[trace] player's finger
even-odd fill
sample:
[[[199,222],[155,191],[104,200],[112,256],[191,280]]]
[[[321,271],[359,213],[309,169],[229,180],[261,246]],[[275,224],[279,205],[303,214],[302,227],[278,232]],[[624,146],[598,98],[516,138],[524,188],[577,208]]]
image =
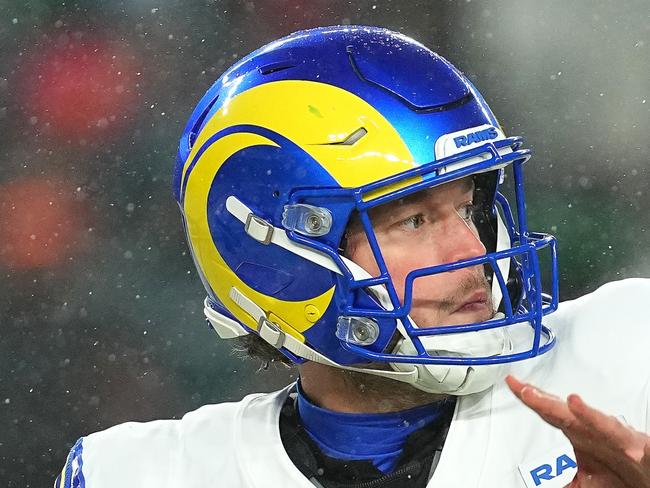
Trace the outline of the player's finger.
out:
[[[638,461],[639,456],[634,457],[629,455],[629,449],[619,447],[605,438],[600,439],[597,435],[590,435],[586,425],[580,424],[578,431],[570,429],[564,431],[574,448],[579,472],[596,474],[599,480],[608,480],[603,486],[610,488],[624,487],[629,488],[650,488],[650,462]],[[646,451],[650,461],[650,444]],[[580,433],[587,431],[587,435]],[[591,483],[585,486],[592,487]]]
[[[518,397],[519,397],[521,389],[526,385],[524,383],[520,381],[512,375],[507,375],[505,379],[506,382],[511,391]]]
[[[570,411],[588,428],[594,433],[607,438],[609,442],[613,442],[622,447],[629,447],[635,439],[634,435],[635,431],[624,425],[613,416],[606,415],[600,411],[589,406],[583,401],[579,395],[571,394],[567,399],[567,403]]]
[[[525,404],[539,415],[550,424],[563,430],[572,425],[575,421],[575,416],[571,412],[565,402],[559,398],[549,394],[529,384],[521,382],[509,375],[506,379],[508,385],[515,395]]]
[[[551,398],[558,401],[563,402],[563,400],[556,396],[549,393],[545,392],[539,388],[529,383],[525,383],[520,381],[512,375],[508,375],[505,379],[508,385],[511,390],[516,396],[521,397],[521,393],[524,388],[531,388],[539,392],[546,397]]]
[[[579,447],[575,448],[576,461],[578,466],[578,474],[571,484],[565,488],[650,488],[647,479],[640,475],[640,470],[629,459],[625,461],[618,459],[614,459],[611,455],[607,457],[596,456],[592,449],[586,451]]]
[[[650,488],[650,443],[644,447],[644,454],[641,460],[631,457],[628,453],[630,449],[620,448],[606,440],[599,440],[596,435],[592,438],[570,432],[565,432],[573,445],[579,472],[597,474],[598,480],[607,480],[603,486],[610,488],[622,487],[629,488]]]

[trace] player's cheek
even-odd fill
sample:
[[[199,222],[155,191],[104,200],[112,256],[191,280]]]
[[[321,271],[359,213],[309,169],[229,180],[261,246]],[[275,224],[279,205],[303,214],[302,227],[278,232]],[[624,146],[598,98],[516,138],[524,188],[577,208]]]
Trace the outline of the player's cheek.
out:
[[[390,254],[386,260],[387,266],[398,296],[402,304],[404,297],[407,277],[410,272],[417,269],[426,267],[427,265],[417,258],[420,254],[415,250],[410,250],[402,249],[396,252]],[[423,297],[428,296],[435,287],[429,282],[436,281],[435,276],[429,276],[414,280],[412,293],[414,301],[417,301]]]

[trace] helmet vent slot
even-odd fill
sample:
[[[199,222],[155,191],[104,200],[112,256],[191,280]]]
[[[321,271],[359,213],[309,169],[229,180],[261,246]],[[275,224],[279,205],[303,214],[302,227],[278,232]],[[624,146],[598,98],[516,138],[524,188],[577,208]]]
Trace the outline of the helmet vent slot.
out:
[[[357,142],[369,132],[365,129],[366,128],[361,127],[349,135],[345,140],[340,143],[343,145],[353,145]]]
[[[219,98],[219,95],[211,101],[201,114],[192,128],[189,134],[188,139],[188,150],[192,148],[197,137],[200,129],[208,114]]]
[[[257,69],[261,75],[267,75],[295,67],[295,63],[288,61],[279,61],[262,66]]]
[[[344,140],[325,144],[323,145],[340,145],[351,146],[355,144],[369,132],[363,127],[361,127],[349,134]]]

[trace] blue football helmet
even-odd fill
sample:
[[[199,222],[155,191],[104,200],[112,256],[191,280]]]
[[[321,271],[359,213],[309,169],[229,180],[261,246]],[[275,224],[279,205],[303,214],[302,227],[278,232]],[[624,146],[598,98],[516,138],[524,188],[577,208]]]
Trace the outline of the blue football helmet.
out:
[[[557,308],[558,287],[555,237],[527,230],[522,170],[530,155],[519,137],[506,137],[486,102],[467,78],[446,60],[404,35],[374,27],[339,26],[300,31],[262,47],[232,66],[212,85],[193,112],[181,137],[173,180],[174,195],[180,206],[191,252],[207,293],[204,314],[222,339],[255,333],[298,364],[307,360],[402,381],[429,392],[465,394],[483,390],[496,381],[499,365],[540,355],[554,346],[554,334],[542,322],[544,316]],[[403,297],[398,297],[368,216],[369,210],[413,193],[472,176],[481,208],[474,220],[487,254],[409,272]],[[487,322],[420,328],[409,316],[415,279],[472,266],[484,266],[499,311]],[[341,247],[352,213],[359,217],[380,271],[375,277],[345,256]],[[543,249],[550,257],[550,294],[542,290],[539,254]],[[516,204],[514,212],[500,189],[506,171],[512,171]]]

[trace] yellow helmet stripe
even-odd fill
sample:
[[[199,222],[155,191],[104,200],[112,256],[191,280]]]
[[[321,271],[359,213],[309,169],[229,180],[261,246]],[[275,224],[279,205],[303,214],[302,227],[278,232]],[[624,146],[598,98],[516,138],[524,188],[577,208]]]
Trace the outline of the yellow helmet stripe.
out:
[[[257,145],[277,146],[274,142],[260,135],[249,133],[232,133],[213,142],[200,156],[188,177],[186,195],[184,203],[188,235],[195,258],[218,298],[235,317],[250,328],[256,329],[257,325],[253,318],[236,305],[229,296],[230,287],[235,286],[247,297],[253,301],[267,313],[272,312],[285,322],[283,329],[304,343],[304,338],[301,334],[317,320],[328,307],[334,292],[333,287],[321,295],[304,301],[285,301],[263,294],[246,285],[227,264],[214,245],[208,224],[208,196],[213,180],[218,169],[228,157],[245,148]]]
[[[411,153],[397,131],[385,117],[371,105],[356,95],[341,88],[318,82],[298,80],[284,80],[259,85],[243,92],[228,100],[208,121],[198,136],[183,169],[183,181],[187,176],[188,167],[202,146],[210,136],[228,127],[242,124],[257,125],[277,132],[299,146],[314,158],[343,188],[353,188],[403,172],[416,166]],[[352,145],[341,144],[349,135],[363,127],[368,133]]]

